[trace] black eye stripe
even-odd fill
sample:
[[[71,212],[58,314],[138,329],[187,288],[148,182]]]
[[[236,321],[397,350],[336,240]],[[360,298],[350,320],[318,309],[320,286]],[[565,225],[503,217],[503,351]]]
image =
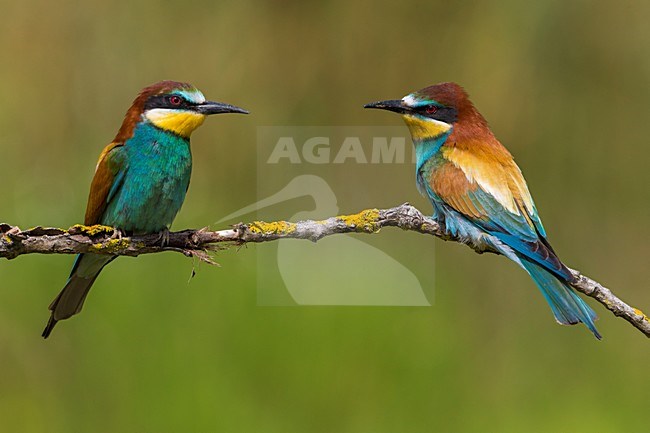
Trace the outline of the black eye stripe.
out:
[[[444,107],[439,106],[432,104],[428,104],[430,105],[424,105],[416,108],[417,111],[423,114],[427,114],[429,113],[431,109],[432,109],[436,110],[431,114],[435,114],[438,111],[444,108]]]
[[[181,96],[177,94],[165,94],[163,95],[156,95],[149,98],[145,103],[144,109],[146,110],[158,108],[162,108],[180,110],[185,109],[190,110],[194,108],[197,104],[191,102],[187,100]],[[180,104],[172,104],[171,99],[172,97],[176,97],[180,98]]]
[[[446,106],[435,106],[436,108],[433,113],[428,112],[430,105],[426,105],[418,108],[416,110],[420,115],[447,123],[453,123],[457,121],[458,113],[456,109],[452,107]]]

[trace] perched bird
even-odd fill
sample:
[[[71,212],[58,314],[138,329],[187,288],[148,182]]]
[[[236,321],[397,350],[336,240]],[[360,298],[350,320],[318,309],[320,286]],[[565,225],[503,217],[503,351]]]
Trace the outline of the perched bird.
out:
[[[91,185],[85,217],[85,225],[100,224],[113,227],[121,234],[144,234],[161,233],[161,242],[166,242],[169,228],[183,202],[189,185],[192,163],[190,144],[190,134],[202,124],[207,115],[225,113],[248,113],[245,109],[218,102],[207,101],[202,93],[190,84],[171,81],[162,81],[145,88],[140,92],[127,112],[122,125],[112,143],[105,147],[99,158]],[[89,290],[102,269],[116,257],[93,254],[79,254],[76,259],[66,285],[50,305],[51,316],[41,336],[47,338],[58,321],[68,318],[80,312]]]
[[[365,108],[383,109],[399,113],[410,130],[416,153],[416,180],[418,188],[432,203],[434,211],[433,217],[444,226],[449,233],[480,250],[495,249],[525,269],[540,289],[558,322],[567,325],[583,322],[597,339],[601,338],[594,324],[597,315],[568,285],[574,278],[569,270],[560,260],[549,243],[534,203],[522,174],[508,150],[496,139],[484,118],[473,105],[464,89],[456,83],[440,83],[412,93],[399,100],[390,100],[366,104]]]

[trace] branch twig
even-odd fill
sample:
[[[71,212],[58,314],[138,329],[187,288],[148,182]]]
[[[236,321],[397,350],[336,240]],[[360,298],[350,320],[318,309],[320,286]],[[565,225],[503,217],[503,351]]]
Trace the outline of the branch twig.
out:
[[[402,229],[432,235],[447,241],[462,242],[462,240],[449,235],[444,228],[409,204],[387,209],[367,209],[357,214],[332,217],[321,221],[307,220],[293,223],[284,221],[270,222],[255,221],[248,224],[240,223],[227,230],[210,231],[206,228],[198,230],[187,230],[170,233],[168,243],[161,247],[159,235],[150,235],[116,238],[112,227],[76,225],[67,230],[37,227],[22,232],[18,227],[0,223],[0,258],[13,259],[20,255],[33,253],[50,254],[68,254],[89,253],[134,256],[165,251],[174,251],[198,258],[209,263],[215,263],[210,259],[209,252],[230,246],[271,241],[281,239],[305,239],[315,242],[326,236],[347,233],[378,233],[382,227],[398,227]],[[570,285],[580,292],[595,299],[615,315],[624,319],[650,338],[650,320],[642,311],[627,304],[605,287],[575,270],[571,270],[576,280]],[[496,251],[486,250],[474,250],[479,253]]]

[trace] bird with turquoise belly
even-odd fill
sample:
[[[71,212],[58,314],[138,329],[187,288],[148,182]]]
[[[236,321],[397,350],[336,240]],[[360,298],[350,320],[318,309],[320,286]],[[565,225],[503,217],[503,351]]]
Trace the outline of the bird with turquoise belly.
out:
[[[202,93],[190,84],[172,81],[162,81],[144,88],[131,105],[115,138],[101,153],[91,185],[85,217],[85,225],[99,224],[114,227],[119,234],[144,234],[161,233],[161,242],[165,241],[170,226],[182,205],[189,185],[192,165],[190,138],[193,131],[200,126],[208,115],[224,113],[248,113],[245,109],[218,102],[207,101]],[[42,335],[47,338],[58,321],[66,319],[80,312],[90,288],[101,271],[115,256],[86,253],[77,256],[66,285],[50,305],[51,315]]]

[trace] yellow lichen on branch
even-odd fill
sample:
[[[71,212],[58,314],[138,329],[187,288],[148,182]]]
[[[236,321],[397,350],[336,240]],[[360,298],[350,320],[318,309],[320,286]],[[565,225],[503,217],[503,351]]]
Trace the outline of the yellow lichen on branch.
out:
[[[648,318],[644,312],[639,309],[635,308],[633,310],[637,315],[642,316],[644,321],[649,322],[650,322],[650,318]]]
[[[104,253],[117,253],[129,247],[131,242],[128,238],[122,238],[120,239],[109,239],[102,243],[96,243],[92,245],[93,252]],[[100,227],[105,227],[104,225]]]
[[[259,221],[255,221],[247,225],[248,230],[253,233],[265,235],[286,235],[296,231],[296,224],[284,221],[270,222]]]
[[[340,221],[350,228],[354,228],[356,232],[374,233],[379,231],[380,227],[379,222],[379,218],[380,214],[378,209],[368,209],[356,214],[335,217]]]
[[[112,227],[98,224],[90,226],[79,224],[75,224],[77,225],[72,226],[70,230],[76,230],[81,233],[85,234],[92,237],[102,234],[112,234],[116,230]]]

